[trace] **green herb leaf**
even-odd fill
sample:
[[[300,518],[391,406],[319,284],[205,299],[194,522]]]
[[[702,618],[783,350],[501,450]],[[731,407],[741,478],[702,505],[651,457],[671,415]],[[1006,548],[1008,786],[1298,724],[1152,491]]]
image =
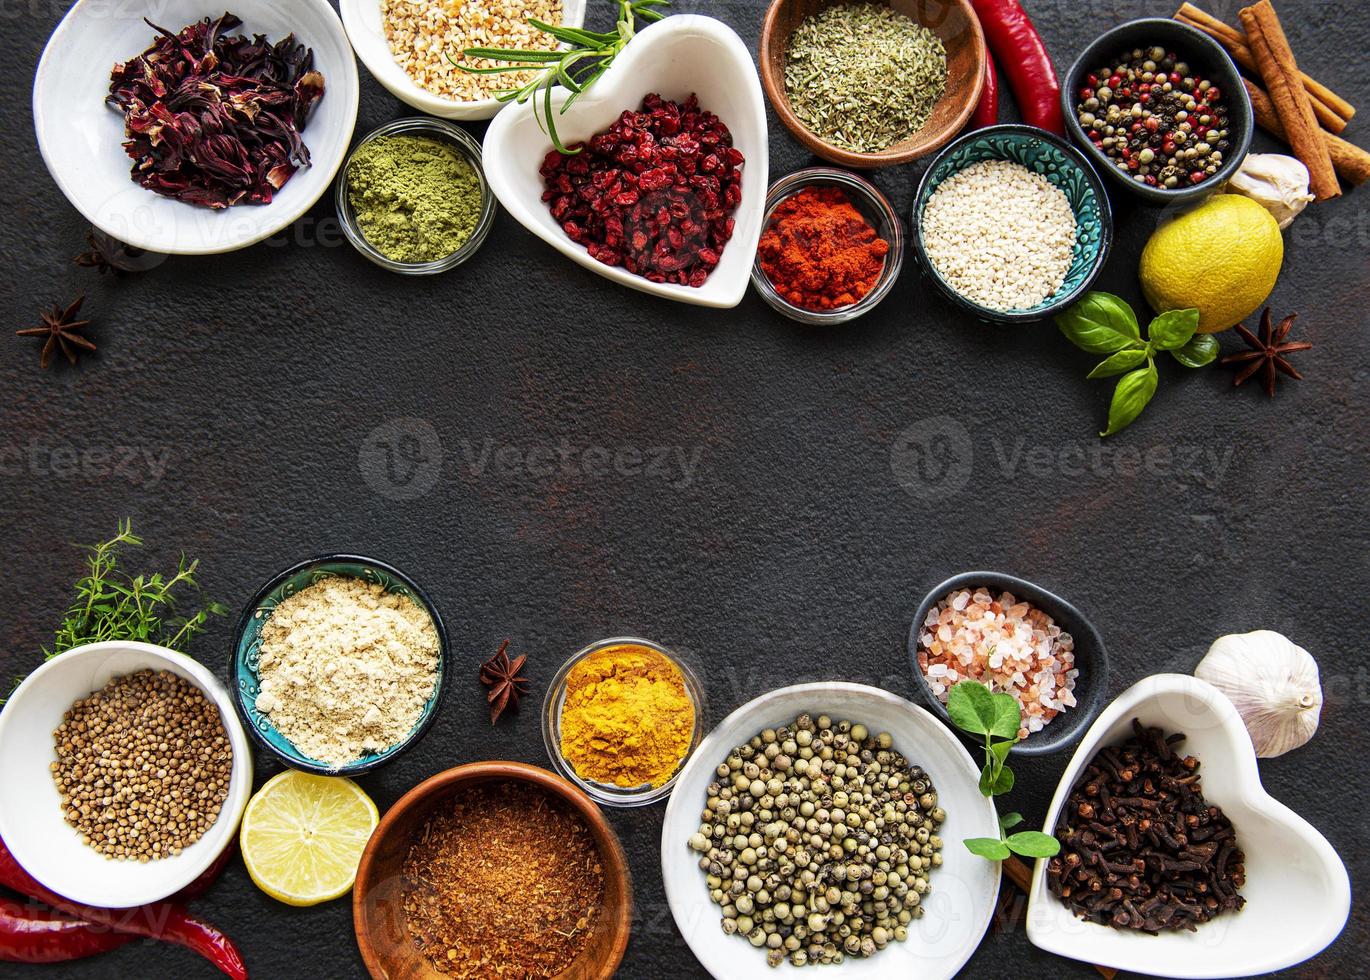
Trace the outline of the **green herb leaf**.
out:
[[[1002,840],[993,838],[969,838],[964,840],[964,844],[971,853],[986,859],[1000,861],[1007,859],[1011,853],[1009,846]]]
[[[1147,348],[1128,348],[1115,353],[1095,367],[1086,377],[1091,380],[1113,376],[1124,373],[1137,367],[1145,362],[1149,356]]]
[[[1021,710],[1018,703],[1010,693],[992,694],[993,717],[988,733],[997,738],[1010,740],[1010,744],[1017,740],[1021,722]]]
[[[993,695],[988,688],[979,682],[966,680],[955,685],[948,694],[947,709],[952,722],[969,734],[982,735],[991,733],[996,719],[996,709]]]
[[[1000,768],[991,785],[991,795],[999,796],[1008,794],[1013,788],[1015,781],[1015,777],[1013,771],[1005,767]]]
[[[1004,842],[1007,848],[1018,854],[1027,857],[1036,858],[1051,857],[1060,852],[1060,843],[1053,837],[1037,831],[1024,831],[1009,836]]]
[[[1024,819],[1019,812],[1014,811],[1000,817],[999,823],[1002,830],[1006,831],[1021,823]]]
[[[1127,427],[1138,417],[1154,395],[1158,384],[1158,374],[1154,361],[1149,361],[1146,367],[1137,369],[1126,375],[1120,380],[1115,390],[1109,412],[1107,429],[1099,434],[1103,437],[1110,436]]]
[[[1067,339],[1083,350],[1093,353],[1109,354],[1134,346],[1142,346],[1140,328],[1131,307],[1121,298],[1105,292],[1089,292],[1077,303],[1055,317],[1055,321]]]
[[[1181,348],[1193,337],[1198,326],[1200,315],[1198,309],[1188,309],[1165,312],[1159,315],[1151,323],[1147,331],[1152,345],[1159,350],[1173,350]]]
[[[1191,368],[1202,368],[1215,360],[1220,350],[1220,346],[1216,338],[1210,334],[1195,334],[1186,344],[1179,348],[1171,351],[1173,357],[1184,366]]]

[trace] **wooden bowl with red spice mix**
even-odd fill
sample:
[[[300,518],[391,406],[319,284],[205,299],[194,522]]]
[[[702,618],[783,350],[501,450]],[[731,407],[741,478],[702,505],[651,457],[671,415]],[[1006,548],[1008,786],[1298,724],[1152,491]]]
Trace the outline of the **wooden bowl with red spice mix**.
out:
[[[768,193],[763,231],[752,273],[753,286],[772,308],[798,322],[816,325],[846,323],[863,315],[878,305],[893,288],[903,263],[904,232],[890,201],[871,183],[849,172],[827,167],[812,167],[792,173],[774,184]]]
[[[465,980],[495,976],[606,980],[613,976],[625,952],[631,928],[632,888],[627,862],[619,840],[595,803],[571,784],[544,769],[514,762],[482,762],[461,766],[433,776],[406,794],[383,818],[363,854],[353,893],[354,926],[363,961],[376,980],[396,977]]]

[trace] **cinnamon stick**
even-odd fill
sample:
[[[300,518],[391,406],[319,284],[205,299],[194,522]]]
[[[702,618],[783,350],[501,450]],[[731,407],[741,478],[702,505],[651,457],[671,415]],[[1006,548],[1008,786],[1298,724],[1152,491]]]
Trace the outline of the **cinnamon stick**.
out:
[[[1363,149],[1325,130],[1322,134],[1337,174],[1344,182],[1357,187],[1370,179],[1370,153]],[[1258,125],[1277,138],[1287,141],[1286,134],[1268,94],[1249,79],[1243,79],[1251,100],[1255,120]]]
[[[1259,71],[1244,33],[1192,4],[1184,3],[1174,15],[1174,19],[1203,32],[1219,42],[1242,68],[1252,72]],[[1310,98],[1315,115],[1322,127],[1334,133],[1340,133],[1355,114],[1355,107],[1317,80],[1300,70],[1300,78]]]
[[[1270,0],[1261,0],[1257,4],[1242,9],[1239,14],[1253,56],[1294,155],[1304,163],[1310,174],[1310,189],[1318,201],[1336,198],[1341,192],[1329,151],[1307,92],[1301,81],[1294,55]]]
[[[1016,856],[1011,856],[1001,862],[1004,875],[1026,894],[1031,894],[1032,868]],[[1107,980],[1114,980],[1118,971],[1109,967],[1094,965],[1095,969]]]

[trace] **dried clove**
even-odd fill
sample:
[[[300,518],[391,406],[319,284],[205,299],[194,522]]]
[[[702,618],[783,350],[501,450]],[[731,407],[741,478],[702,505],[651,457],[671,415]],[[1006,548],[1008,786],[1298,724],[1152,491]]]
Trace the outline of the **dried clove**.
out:
[[[1202,794],[1198,759],[1174,751],[1185,738],[1182,734],[1165,735],[1160,728],[1146,728],[1133,719],[1133,737],[1121,745],[1103,748],[1093,759],[1067,801],[1055,831],[1063,849],[1047,865],[1048,889],[1083,919],[1100,924],[1152,934],[1170,930],[1191,930],[1224,912],[1241,910],[1246,901],[1238,892],[1245,882],[1244,858],[1232,826],[1220,807],[1207,804]]]

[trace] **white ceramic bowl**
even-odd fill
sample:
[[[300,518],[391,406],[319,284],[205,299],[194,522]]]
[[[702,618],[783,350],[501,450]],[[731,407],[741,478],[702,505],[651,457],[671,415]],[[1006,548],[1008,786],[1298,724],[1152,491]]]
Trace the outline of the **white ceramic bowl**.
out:
[[[541,198],[544,188],[538,169],[553,145],[538,124],[532,103],[511,106],[492,120],[484,142],[487,178],[502,205],[527,229],[579,264],[621,285],[681,302],[716,308],[734,308],[745,296],[762,227],[768,183],[769,150],[764,97],[750,51],[735,32],[720,21],[704,16],[672,15],[643,29],[627,46],[607,72],[557,122],[557,132],[565,144],[583,140],[607,128],[626,109],[639,109],[644,96],[652,92],[679,102],[696,93],[702,107],[716,114],[732,133],[735,145],[744,155],[741,202],[734,213],[736,231],[706,283],[700,288],[650,282],[623,269],[599,262],[566,236]],[[567,94],[559,89],[552,100],[559,107]]]
[[[667,898],[676,923],[695,956],[717,980],[739,980],[769,975],[764,951],[722,931],[720,909],[710,899],[697,854],[688,848],[687,839],[697,831],[708,784],[715,778],[714,769],[731,750],[767,728],[790,723],[803,711],[866,724],[871,732],[888,731],[894,738],[894,748],[929,774],[947,817],[941,831],[944,864],[932,872],[929,891],[922,902],[926,915],[910,924],[908,941],[892,944],[870,959],[847,958],[842,965],[816,971],[824,977],[845,978],[917,977],[921,980],[952,978],[979,945],[993,913],[1000,880],[1000,865],[972,855],[961,842],[965,837],[998,836],[997,818],[992,803],[978,791],[978,771],[959,740],[928,711],[877,688],[847,683],[810,683],[772,691],[735,710],[700,744],[679,779],[668,806],[662,833],[662,867]]]
[[[1032,944],[1059,955],[1132,972],[1179,978],[1210,978],[1248,976],[1284,969],[1316,955],[1340,934],[1350,910],[1350,887],[1346,869],[1328,841],[1301,817],[1263,791],[1252,742],[1232,703],[1212,685],[1188,675],[1160,674],[1137,683],[1105,709],[1084,737],[1057,789],[1043,832],[1052,833],[1073,785],[1099,748],[1130,738],[1132,720],[1188,736],[1178,749],[1200,759],[1203,795],[1230,817],[1246,859],[1245,907],[1239,912],[1224,914],[1190,932],[1167,933],[1157,936],[1122,931],[1080,920],[1048,890],[1043,859],[1036,864],[1030,897],[1027,932]]]
[[[264,34],[274,43],[292,32],[314,51],[315,66],[325,77],[325,95],[316,105],[301,135],[311,154],[312,165],[295,173],[269,205],[240,205],[217,211],[163,197],[134,183],[130,176],[132,161],[123,150],[124,122],[122,113],[105,105],[113,65],[133,58],[149,47],[156,33],[141,19],[145,16],[174,33],[195,21],[224,12],[196,0],[160,0],[153,4],[110,3],[105,0],[78,0],[54,32],[39,63],[33,90],[33,112],[40,151],[51,174],[71,204],[97,228],[129,244],[162,254],[209,254],[227,252],[261,241],[294,223],[328,191],[349,147],[358,111],[359,87],[356,61],[336,13],[325,0],[241,0],[228,6],[244,23],[235,33]]]
[[[72,649],[38,667],[15,691],[0,714],[0,834],[19,864],[43,885],[77,903],[109,908],[131,907],[165,899],[193,882],[232,842],[251,792],[253,767],[249,744],[224,686],[208,669],[186,655],[145,643],[112,641]],[[48,765],[56,759],[52,734],[73,702],[105,686],[112,678],[144,669],[169,670],[197,686],[217,706],[234,754],[229,791],[217,821],[202,838],[179,855],[145,863],[108,859],[84,844],[63,817],[59,795]]]
[[[358,57],[374,77],[394,96],[409,105],[434,116],[459,121],[479,121],[493,118],[505,105],[495,98],[467,101],[458,101],[440,97],[420,87],[396,61],[384,32],[380,0],[339,0],[339,8],[344,26]],[[563,25],[580,28],[585,23],[586,0],[563,0]]]

